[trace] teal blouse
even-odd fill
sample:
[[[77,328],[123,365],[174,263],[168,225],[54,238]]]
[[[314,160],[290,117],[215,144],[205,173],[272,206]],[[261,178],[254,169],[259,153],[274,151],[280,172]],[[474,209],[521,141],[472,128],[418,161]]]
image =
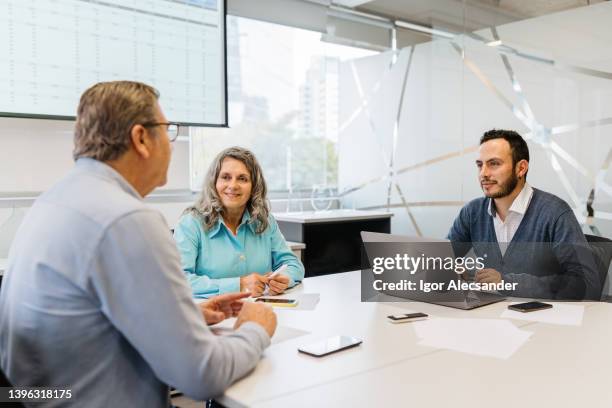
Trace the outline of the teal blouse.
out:
[[[207,297],[240,290],[240,277],[248,275],[254,272],[262,274],[275,270],[285,264],[288,265],[285,274],[290,278],[289,287],[304,279],[304,267],[289,248],[272,215],[269,216],[269,226],[260,234],[256,234],[256,224],[250,222],[250,214],[246,210],[235,237],[220,217],[214,228],[206,231],[199,218],[191,214],[185,214],[175,228],[174,235],[181,257],[182,267],[191,287],[193,295],[199,297]]]

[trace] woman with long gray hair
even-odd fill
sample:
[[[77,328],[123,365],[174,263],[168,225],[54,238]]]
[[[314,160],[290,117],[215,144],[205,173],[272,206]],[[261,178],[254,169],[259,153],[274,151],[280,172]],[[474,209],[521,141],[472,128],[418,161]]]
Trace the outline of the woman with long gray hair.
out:
[[[240,147],[231,147],[218,154],[209,167],[200,196],[193,206],[187,208],[175,229],[174,235],[181,255],[182,266],[195,296],[207,297],[227,292],[248,291],[254,296],[261,296],[267,288],[270,295],[280,294],[303,279],[304,267],[288,247],[270,211],[266,196],[267,189],[261,168],[252,152]]]

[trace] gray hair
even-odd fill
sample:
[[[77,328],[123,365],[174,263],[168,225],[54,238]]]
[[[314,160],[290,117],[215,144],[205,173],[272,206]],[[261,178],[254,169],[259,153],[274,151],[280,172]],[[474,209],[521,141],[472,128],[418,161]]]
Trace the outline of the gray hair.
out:
[[[130,133],[133,126],[137,124],[142,124],[156,121],[156,110],[159,93],[155,88],[142,83],[130,81],[100,82],[86,90],[81,97],[77,112],[75,127],[73,158],[87,157],[102,161],[107,161],[117,159],[130,148]]]
[[[216,189],[216,182],[219,176],[222,164],[225,158],[232,158],[241,161],[246,167],[250,174],[252,185],[251,195],[247,203],[246,207],[250,214],[251,218],[250,223],[256,222],[256,232],[259,234],[266,230],[269,224],[268,218],[270,211],[269,204],[267,200],[267,188],[262,170],[254,154],[250,151],[244,148],[235,146],[226,149],[219,153],[215,158],[207,171],[200,196],[193,206],[187,208],[184,212],[184,214],[190,213],[200,219],[205,230],[210,230],[218,221],[223,212],[224,208]]]

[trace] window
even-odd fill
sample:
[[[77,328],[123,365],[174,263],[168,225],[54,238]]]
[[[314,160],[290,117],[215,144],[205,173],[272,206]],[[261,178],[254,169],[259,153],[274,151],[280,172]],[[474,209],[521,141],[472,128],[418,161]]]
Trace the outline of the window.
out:
[[[369,50],[322,42],[320,33],[228,15],[227,24],[228,95],[229,128],[194,128],[190,129],[192,144],[192,189],[199,190],[205,173],[214,156],[224,148],[237,145],[252,149],[262,166],[270,191],[292,191],[337,186],[337,158],[336,147],[339,124],[339,67],[341,62],[374,54]]]

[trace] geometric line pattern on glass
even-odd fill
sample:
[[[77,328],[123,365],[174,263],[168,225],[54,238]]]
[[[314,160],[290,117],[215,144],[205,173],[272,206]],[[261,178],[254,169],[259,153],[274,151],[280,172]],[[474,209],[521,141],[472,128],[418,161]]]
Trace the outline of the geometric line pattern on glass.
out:
[[[395,174],[394,170],[395,164],[395,160],[399,131],[399,127],[404,98],[407,86],[407,82],[413,58],[415,47],[411,46],[403,77],[400,96],[398,101],[396,115],[393,128],[392,151],[389,166],[391,172],[387,192],[387,205],[389,206],[391,202],[391,189],[394,182],[394,178]],[[418,227],[415,222],[415,229],[418,230]],[[410,211],[407,207],[406,210],[410,213]],[[412,220],[414,218],[409,214]]]

